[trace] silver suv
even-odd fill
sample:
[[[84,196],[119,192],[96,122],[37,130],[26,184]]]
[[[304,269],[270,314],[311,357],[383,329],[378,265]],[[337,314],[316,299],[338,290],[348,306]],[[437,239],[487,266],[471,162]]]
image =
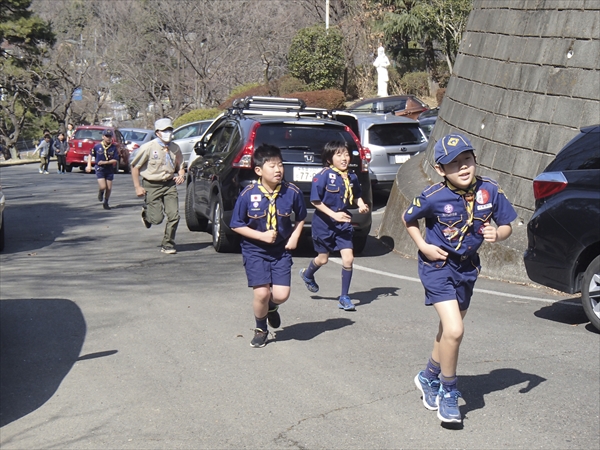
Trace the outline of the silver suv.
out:
[[[414,120],[389,114],[363,114],[333,111],[332,115],[334,119],[349,126],[359,138],[362,146],[370,150],[371,158],[369,165],[369,170],[371,182],[374,188],[389,189],[393,183],[399,168],[404,163],[411,157],[425,150],[428,144],[427,138],[420,127],[418,122]]]

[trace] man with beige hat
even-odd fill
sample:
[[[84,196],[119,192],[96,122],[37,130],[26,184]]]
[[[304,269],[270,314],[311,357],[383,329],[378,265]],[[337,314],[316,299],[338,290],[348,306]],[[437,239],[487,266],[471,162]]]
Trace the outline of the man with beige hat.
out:
[[[154,127],[157,138],[141,146],[131,163],[131,172],[136,195],[145,198],[145,202],[142,212],[142,221],[146,229],[161,223],[166,215],[167,220],[161,248],[161,252],[168,254],[176,254],[175,236],[180,218],[178,210],[178,197],[177,186],[185,181],[185,171],[183,163],[183,156],[178,145],[171,142],[173,133],[173,127],[171,119],[163,118],[156,121]],[[142,180],[140,185],[140,175]]]

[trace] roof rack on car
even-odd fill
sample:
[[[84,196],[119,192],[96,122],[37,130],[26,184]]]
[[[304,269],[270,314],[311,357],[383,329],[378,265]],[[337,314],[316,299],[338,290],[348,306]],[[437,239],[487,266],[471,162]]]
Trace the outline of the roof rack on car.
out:
[[[303,100],[295,98],[252,96],[241,99],[236,99],[229,111],[230,114],[243,114],[286,115],[290,114],[299,117],[313,117],[324,118],[328,117],[328,112],[325,108],[307,107]]]

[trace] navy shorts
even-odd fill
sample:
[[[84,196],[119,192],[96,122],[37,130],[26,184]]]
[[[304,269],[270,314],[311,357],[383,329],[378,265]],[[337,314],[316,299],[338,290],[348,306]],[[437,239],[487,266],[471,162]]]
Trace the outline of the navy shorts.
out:
[[[243,261],[248,281],[248,286],[253,287],[267,284],[283,286],[291,286],[291,268],[293,264],[291,253],[289,251],[285,251],[276,257],[271,255],[255,253],[243,254]]]
[[[479,256],[475,254],[463,260],[453,258],[449,258],[445,261],[429,261],[419,251],[418,266],[419,275],[425,290],[425,305],[431,305],[444,301],[457,300],[461,311],[468,310],[475,283],[481,269]]]
[[[111,170],[106,170],[100,167],[96,166],[95,172],[98,179],[102,179],[101,178],[111,181],[114,179],[114,172]]]

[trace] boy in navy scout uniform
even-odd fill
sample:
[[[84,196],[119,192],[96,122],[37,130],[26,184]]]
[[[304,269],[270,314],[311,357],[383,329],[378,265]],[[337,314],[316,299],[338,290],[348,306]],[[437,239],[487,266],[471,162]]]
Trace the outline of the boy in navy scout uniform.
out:
[[[292,257],[290,251],[296,248],[307,213],[301,190],[293,184],[283,181],[284,170],[281,153],[278,147],[263,144],[256,149],[253,156],[254,169],[259,178],[257,183],[249,185],[241,192],[235,205],[230,225],[231,229],[242,236],[241,250],[249,287],[253,287],[253,308],[256,324],[255,333],[250,345],[255,348],[265,347],[268,336],[267,321],[272,328],[278,328],[281,323],[278,307],[288,299],[290,294]],[[291,219],[292,212],[295,217],[295,225]]]
[[[315,251],[319,254],[309,264],[308,268],[300,270],[300,276],[310,292],[316,292],[320,289],[314,278],[315,272],[328,262],[329,253],[333,251],[339,251],[342,259],[342,277],[341,294],[339,298],[338,308],[347,311],[354,311],[355,307],[348,294],[353,268],[353,227],[348,209],[355,201],[359,209],[359,213],[367,213],[369,209],[361,197],[362,193],[358,178],[355,174],[348,172],[348,165],[351,159],[347,145],[340,141],[331,141],[325,145],[322,155],[322,162],[326,167],[313,178],[310,200],[316,209],[312,222],[312,235]]]
[[[437,142],[434,148],[436,165],[435,170],[446,180],[427,188],[415,199],[405,212],[403,218],[409,234],[418,247],[419,276],[425,289],[425,305],[433,305],[440,318],[438,332],[434,341],[433,350],[425,369],[416,375],[414,382],[422,394],[424,406],[430,410],[437,410],[438,418],[444,422],[462,422],[459,409],[456,371],[459,348],[464,332],[463,320],[469,306],[475,282],[481,267],[477,251],[484,240],[491,243],[506,240],[512,233],[511,223],[518,215],[496,182],[490,178],[476,176],[476,161],[473,147],[465,135],[451,134]],[[426,233],[423,239],[419,227],[418,219],[425,219]],[[497,228],[491,224],[491,219],[496,223]]]
[[[165,215],[167,219],[161,248],[161,252],[169,254],[176,254],[175,236],[180,218],[178,211],[179,204],[177,186],[185,181],[185,170],[183,164],[183,155],[178,145],[171,142],[173,133],[173,127],[171,119],[163,118],[155,121],[155,133],[157,138],[142,145],[138,150],[131,163],[131,172],[136,195],[145,199],[145,203],[142,212],[142,222],[146,228],[162,223]],[[141,186],[139,178],[141,174],[142,180]]]
[[[99,188],[98,196],[98,200],[103,203],[103,208],[109,211],[110,207],[108,203],[112,190],[112,182],[114,178],[115,169],[119,158],[118,151],[112,141],[113,137],[113,133],[109,128],[103,132],[102,142],[96,145],[91,149],[86,168],[86,172],[91,172],[92,168],[92,160],[95,160],[95,171]]]

